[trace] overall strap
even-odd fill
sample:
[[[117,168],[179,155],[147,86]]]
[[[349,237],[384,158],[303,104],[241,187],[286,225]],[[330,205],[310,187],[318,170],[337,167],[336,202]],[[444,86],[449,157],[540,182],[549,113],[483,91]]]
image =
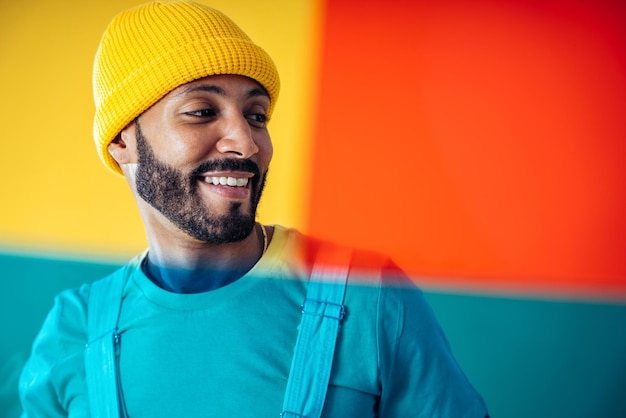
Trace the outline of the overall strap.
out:
[[[281,417],[288,418],[296,417],[317,418],[321,416],[328,388],[336,342],[341,322],[345,314],[344,299],[352,251],[347,249],[329,246],[322,246],[316,259],[305,300],[302,306],[302,315],[288,382]]]
[[[118,363],[120,344],[120,336],[117,329],[122,300],[122,296],[125,280],[125,268],[104,279],[94,282],[91,287],[88,303],[88,342],[86,346],[85,357],[86,379],[87,383],[91,417],[96,418],[118,418],[125,415],[119,379]]]

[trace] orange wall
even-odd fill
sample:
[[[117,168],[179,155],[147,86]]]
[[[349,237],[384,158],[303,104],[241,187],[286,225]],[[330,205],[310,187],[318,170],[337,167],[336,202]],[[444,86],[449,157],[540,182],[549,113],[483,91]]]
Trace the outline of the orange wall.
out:
[[[579,0],[574,2],[521,0],[517,1],[405,0],[327,0],[322,53],[321,81],[310,212],[310,230],[318,235],[389,252],[410,272],[445,278],[433,279],[435,285],[476,286],[506,290],[615,295],[626,297],[626,122],[626,4],[616,1]]]

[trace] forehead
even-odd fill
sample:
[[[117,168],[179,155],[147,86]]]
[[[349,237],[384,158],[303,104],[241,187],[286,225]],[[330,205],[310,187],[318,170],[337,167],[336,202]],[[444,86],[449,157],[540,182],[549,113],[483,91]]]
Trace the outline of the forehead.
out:
[[[266,97],[269,101],[269,95],[262,85],[255,80],[246,76],[226,74],[228,75],[214,75],[205,77],[182,85],[174,89],[164,97],[171,99],[182,98],[200,92],[207,92],[226,97],[233,96],[258,97],[256,96]]]

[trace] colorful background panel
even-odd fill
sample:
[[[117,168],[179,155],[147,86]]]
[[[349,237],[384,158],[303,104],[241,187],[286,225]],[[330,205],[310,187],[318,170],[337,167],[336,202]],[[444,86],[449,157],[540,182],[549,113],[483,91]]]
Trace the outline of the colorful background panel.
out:
[[[626,6],[622,1],[368,0],[279,0],[261,3],[250,0],[218,0],[207,3],[231,15],[275,60],[282,77],[282,91],[270,128],[275,148],[270,179],[260,214],[261,221],[295,226],[314,235],[391,254],[423,288],[449,338],[459,362],[487,402],[493,417],[626,417],[626,231],[626,171],[623,162],[626,151]],[[0,315],[4,335],[0,340],[0,417],[19,417],[16,380],[31,343],[57,292],[102,277],[146,246],[141,222],[124,180],[113,176],[99,163],[92,141],[91,64],[101,33],[114,14],[142,1],[114,0],[103,2],[26,0],[0,3],[0,112],[3,130],[0,134],[0,249]]]
[[[626,116],[626,3],[614,1],[470,1],[328,0],[326,8],[312,188],[310,228],[316,234],[389,251],[408,271],[437,277],[436,285],[457,284],[473,287],[555,293],[595,293],[626,298]]]

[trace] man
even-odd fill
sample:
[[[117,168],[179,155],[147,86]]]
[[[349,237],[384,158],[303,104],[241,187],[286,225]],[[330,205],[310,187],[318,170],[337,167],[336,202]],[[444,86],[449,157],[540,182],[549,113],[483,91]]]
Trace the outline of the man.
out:
[[[279,77],[271,58],[222,13],[199,4],[188,2],[154,2],[120,14],[110,24],[101,41],[94,65],[95,122],[93,136],[105,166],[126,177],[145,225],[149,249],[106,279],[60,294],[34,344],[33,351],[20,379],[20,394],[25,417],[98,416],[179,417],[232,416],[241,417],[312,416],[337,417],[486,417],[485,406],[452,357],[447,342],[422,296],[384,257],[348,250],[302,236],[295,229],[257,224],[255,217],[273,151],[267,125],[279,92]],[[323,329],[333,323],[332,339],[306,339],[311,319]],[[338,304],[326,297],[330,289],[342,289]],[[327,373],[326,383],[309,385]],[[347,278],[347,286],[333,282],[339,277]],[[310,296],[315,288],[321,299]],[[329,340],[331,350],[322,349]]]

